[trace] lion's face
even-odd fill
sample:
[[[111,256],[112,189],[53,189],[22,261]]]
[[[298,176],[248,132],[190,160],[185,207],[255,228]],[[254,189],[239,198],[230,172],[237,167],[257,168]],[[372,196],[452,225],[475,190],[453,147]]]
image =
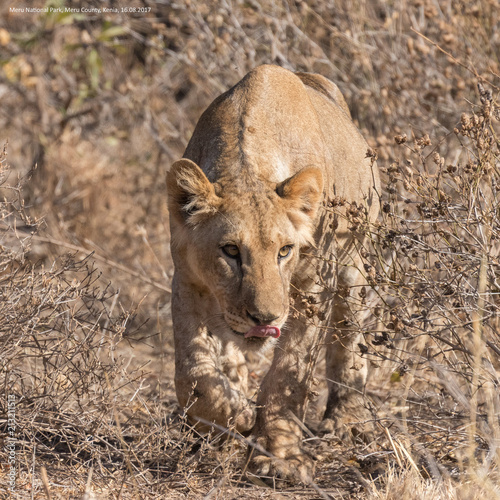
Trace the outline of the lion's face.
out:
[[[299,258],[299,249],[312,241],[311,229],[322,191],[322,176],[317,168],[307,168],[280,184],[259,183],[253,192],[241,192],[232,184],[229,190],[217,184],[211,184],[200,169],[191,161],[183,159],[173,165],[168,178],[169,202],[173,242],[183,248],[184,261],[189,270],[216,299],[218,307],[205,321],[212,333],[235,336],[250,342],[260,342],[279,337],[280,331],[288,316],[290,282]]]
[[[234,197],[224,198],[219,208],[219,212],[201,223],[193,232],[190,261],[192,267],[197,269],[204,282],[217,299],[223,319],[233,332],[253,337],[262,334],[266,336],[278,335],[288,315],[288,292],[291,276],[298,259],[300,238],[286,214],[285,207],[277,194],[271,192],[263,199],[255,198],[249,207],[242,207]],[[254,329],[258,327],[273,327],[278,330]]]

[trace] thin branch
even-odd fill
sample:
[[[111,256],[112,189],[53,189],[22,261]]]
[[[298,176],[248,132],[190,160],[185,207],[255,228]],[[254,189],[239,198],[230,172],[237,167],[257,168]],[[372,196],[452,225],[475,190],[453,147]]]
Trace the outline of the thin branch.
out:
[[[170,294],[172,293],[170,288],[163,285],[139,272],[114,261],[95,252],[87,249],[81,246],[75,245],[62,241],[53,238],[33,235],[32,238],[39,241],[63,247],[78,252],[83,253],[87,255],[91,254],[93,258],[130,275],[141,280],[158,289]]]

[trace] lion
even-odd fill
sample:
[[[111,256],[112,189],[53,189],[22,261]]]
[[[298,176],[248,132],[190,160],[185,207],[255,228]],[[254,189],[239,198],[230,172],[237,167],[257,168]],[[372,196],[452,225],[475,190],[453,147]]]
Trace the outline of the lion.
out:
[[[311,395],[311,370],[319,342],[326,344],[326,374],[329,390],[323,425],[324,429],[342,433],[344,423],[355,418],[363,405],[362,396],[367,376],[366,361],[355,352],[358,340],[350,319],[356,312],[350,297],[352,287],[363,283],[361,260],[356,247],[366,236],[350,226],[346,217],[331,214],[331,199],[342,199],[364,211],[370,221],[376,220],[379,208],[379,178],[376,166],[366,155],[367,144],[353,122],[345,100],[335,83],[318,74],[294,73],[275,65],[263,65],[249,72],[240,82],[216,99],[201,116],[182,158],[174,163],[166,176],[171,234],[171,251],[175,268],[172,286],[172,312],[175,348],[175,384],[178,401],[192,420],[203,425],[233,426],[239,432],[253,435],[255,445],[249,448],[249,469],[256,474],[310,482],[314,471],[314,461],[302,448],[302,423],[307,402]],[[256,403],[248,399],[246,353],[274,348],[273,362],[261,385]]]

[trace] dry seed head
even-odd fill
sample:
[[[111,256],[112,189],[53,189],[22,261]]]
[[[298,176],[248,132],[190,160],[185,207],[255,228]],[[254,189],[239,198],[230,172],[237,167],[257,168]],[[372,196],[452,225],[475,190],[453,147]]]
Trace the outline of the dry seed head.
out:
[[[364,157],[370,158],[372,161],[373,162],[377,160],[378,158],[377,150],[369,147],[366,152],[366,156]]]
[[[404,169],[405,174],[409,177],[410,181],[413,177],[413,171],[409,166],[405,166]]]
[[[430,138],[428,134],[426,134],[420,138],[416,139],[416,145],[421,148],[432,145]]]
[[[485,89],[483,85],[482,85],[479,81],[477,85],[480,95],[480,99],[482,104],[491,103],[492,99],[492,93],[490,89]]]

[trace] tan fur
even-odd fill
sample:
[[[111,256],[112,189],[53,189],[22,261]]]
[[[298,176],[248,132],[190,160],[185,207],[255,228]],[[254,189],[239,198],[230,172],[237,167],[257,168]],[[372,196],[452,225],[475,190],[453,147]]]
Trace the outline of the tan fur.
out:
[[[167,179],[174,265],[172,308],[176,355],[176,389],[179,401],[193,420],[235,426],[241,432],[252,431],[258,444],[273,456],[254,452],[250,465],[256,473],[308,480],[312,473],[312,462],[301,450],[301,425],[310,384],[310,362],[321,331],[327,333],[327,376],[330,381],[330,393],[325,418],[325,428],[339,431],[348,411],[354,411],[366,379],[366,363],[352,352],[357,341],[346,321],[354,312],[348,298],[335,291],[361,283],[360,260],[353,246],[365,236],[350,231],[344,218],[333,221],[323,202],[336,195],[366,207],[372,221],[378,214],[378,174],[366,157],[367,145],[352,122],[347,106],[336,85],[320,75],[293,73],[279,67],[266,65],[256,68],[230,90],[215,100],[201,117],[182,159],[173,164]],[[247,371],[244,352],[276,346],[273,363],[258,394],[257,409],[247,398]],[[281,338],[245,338],[243,334],[259,323],[281,327]],[[310,319],[304,306],[306,297],[312,297],[323,313]],[[221,247],[240,250],[238,259],[227,255]],[[278,259],[280,249],[293,246],[287,258]]]

